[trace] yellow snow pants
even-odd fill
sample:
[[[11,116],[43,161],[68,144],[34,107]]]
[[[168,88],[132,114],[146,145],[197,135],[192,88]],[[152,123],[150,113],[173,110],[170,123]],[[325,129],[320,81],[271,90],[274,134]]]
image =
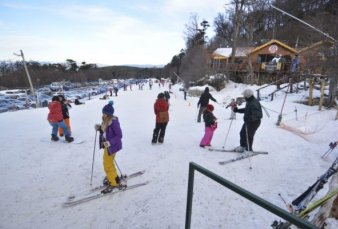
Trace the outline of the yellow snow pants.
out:
[[[108,179],[108,182],[109,180],[111,186],[117,186],[116,178],[118,175],[117,176],[117,171],[115,165],[114,159],[116,154],[115,153],[111,155],[108,154],[108,149],[106,148],[104,149],[103,160],[103,164],[104,170]]]

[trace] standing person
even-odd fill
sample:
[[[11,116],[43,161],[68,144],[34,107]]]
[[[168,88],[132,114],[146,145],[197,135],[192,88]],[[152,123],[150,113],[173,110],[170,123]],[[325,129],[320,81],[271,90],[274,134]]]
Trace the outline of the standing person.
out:
[[[232,120],[232,119],[236,119],[236,113],[234,111],[235,108],[237,108],[237,104],[235,100],[236,99],[232,99],[231,103],[229,103],[226,107],[226,108],[231,107],[231,114],[229,119]]]
[[[113,89],[116,97],[119,95],[117,95],[118,91],[118,87],[116,86],[115,85]]]
[[[170,95],[168,91],[164,91],[164,95],[167,102],[169,103]]]
[[[213,105],[209,104],[208,103],[207,107],[203,113],[203,117],[205,124],[205,133],[200,143],[200,147],[202,147],[211,146],[211,142],[213,135],[214,132],[217,127],[217,121],[216,123],[217,118],[213,115],[213,111],[214,109]]]
[[[184,86],[183,92],[184,94],[184,100],[186,100],[187,90]]]
[[[164,93],[159,93],[156,101],[154,104],[154,112],[156,116],[156,124],[153,133],[152,143],[154,144],[158,142],[163,144],[165,133],[166,127],[169,121],[169,114],[168,109],[169,111],[169,105],[165,98],[165,97]]]
[[[197,105],[198,108],[199,106],[199,111],[197,119],[197,122],[201,122],[201,116],[209,103],[209,99],[214,100],[212,101],[216,102],[218,101],[214,98],[212,96],[209,92],[209,88],[207,86],[204,91],[201,95]]]
[[[244,152],[244,150],[251,151],[253,151],[252,147],[255,133],[258,128],[260,125],[262,117],[263,117],[261,105],[259,101],[253,96],[253,91],[250,89],[246,89],[242,94],[244,95],[246,101],[246,105],[245,108],[239,109],[236,107],[233,112],[240,113],[244,113],[244,123],[240,132],[240,146],[236,147],[234,151],[240,152]]]
[[[102,112],[102,121],[101,125],[96,123],[95,130],[100,132],[100,136],[99,141],[100,149],[104,148],[103,161],[103,165],[106,176],[104,180],[104,185],[108,187],[100,192],[104,194],[112,192],[115,187],[121,189],[126,188],[126,184],[118,175],[115,165],[115,159],[116,153],[122,149],[122,132],[119,121],[117,117],[112,114],[114,114],[113,101],[109,101],[109,103],[103,107]]]
[[[68,99],[67,101],[63,95],[59,95],[59,99],[62,105],[62,109],[63,119],[68,129],[70,135],[71,133],[70,119],[68,107],[71,108],[72,106],[70,105]],[[63,134],[63,129],[59,127],[59,136],[62,137],[63,137],[64,133]]]
[[[149,88],[151,91],[153,83],[153,82],[150,78],[149,83]]]
[[[51,138],[52,141],[58,141],[59,139],[57,136],[58,129],[59,127],[63,128],[63,131],[65,135],[65,139],[67,142],[71,142],[75,140],[74,139],[70,134],[66,125],[63,120],[62,107],[58,96],[53,96],[52,101],[48,106],[49,111],[47,119],[52,127],[52,131]]]

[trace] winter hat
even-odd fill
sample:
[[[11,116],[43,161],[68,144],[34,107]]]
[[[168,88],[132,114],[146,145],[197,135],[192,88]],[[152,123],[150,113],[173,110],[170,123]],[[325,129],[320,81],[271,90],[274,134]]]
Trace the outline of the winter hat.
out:
[[[111,104],[113,107],[114,103],[113,100],[109,100],[108,104]]]
[[[164,98],[165,97],[164,93],[159,93],[157,97],[159,99]]]
[[[207,105],[207,110],[212,111],[214,110],[214,106],[210,104]]]
[[[102,110],[102,113],[107,115],[109,116],[113,116],[114,112],[114,108],[113,108],[112,104],[108,103],[110,104],[105,105]]]
[[[243,94],[245,98],[249,98],[249,97],[253,96],[253,91],[251,89],[248,89],[244,90],[242,94]]]

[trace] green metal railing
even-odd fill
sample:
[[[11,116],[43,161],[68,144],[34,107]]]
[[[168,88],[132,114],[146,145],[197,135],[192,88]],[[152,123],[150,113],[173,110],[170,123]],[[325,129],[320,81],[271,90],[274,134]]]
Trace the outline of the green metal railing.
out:
[[[296,216],[269,202],[250,192],[231,182],[208,170],[193,162],[189,162],[189,173],[188,186],[187,201],[186,216],[185,229],[190,229],[191,225],[191,219],[192,207],[193,195],[194,175],[194,171],[196,170],[213,180],[233,191],[245,198],[278,216],[295,225],[301,228],[306,229],[318,229],[316,226],[306,221],[301,219]]]

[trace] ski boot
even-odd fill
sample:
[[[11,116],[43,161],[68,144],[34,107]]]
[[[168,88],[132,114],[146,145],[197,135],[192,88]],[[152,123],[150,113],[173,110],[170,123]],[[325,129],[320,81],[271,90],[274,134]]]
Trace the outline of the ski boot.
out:
[[[126,177],[122,176],[122,177],[117,176],[119,177],[116,177],[116,181],[118,185],[119,190],[123,190],[127,188],[127,182]]]
[[[116,187],[117,186],[114,186],[108,185],[108,186],[100,192],[103,194],[111,193]]]
[[[164,140],[163,138],[159,138],[158,140],[159,141],[157,142],[162,144]]]
[[[66,142],[68,142],[69,143],[74,141],[74,138],[69,135],[66,135],[65,138]]]
[[[242,153],[246,150],[245,147],[239,146],[235,148],[234,151],[237,152],[238,152]]]
[[[56,135],[52,134],[51,136],[51,140],[54,141],[58,141],[59,139]]]

